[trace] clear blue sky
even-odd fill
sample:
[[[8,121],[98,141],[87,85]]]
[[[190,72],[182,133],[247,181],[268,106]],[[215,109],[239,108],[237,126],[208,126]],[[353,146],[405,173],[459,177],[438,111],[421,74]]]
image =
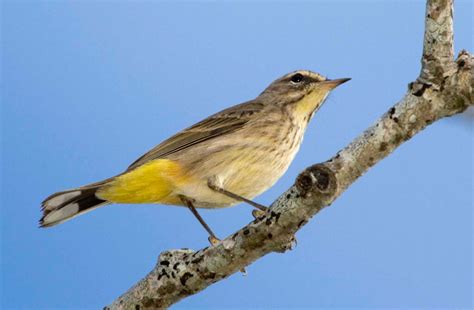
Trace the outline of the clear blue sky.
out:
[[[170,135],[219,110],[255,97],[274,79],[294,69],[311,69],[333,78],[350,76],[354,80],[337,89],[313,120],[299,154],[281,181],[256,200],[268,205],[291,184],[305,166],[328,159],[371,124],[403,95],[408,85],[419,73],[423,31],[424,1],[341,1],[230,3],[206,2],[128,2],[8,1],[2,3],[2,122],[1,262],[2,308],[100,308],[114,299],[152,269],[161,250],[186,247],[196,249],[207,246],[207,235],[187,209],[156,205],[111,205],[47,230],[37,228],[42,199],[53,192],[89,183],[121,172],[134,159]],[[248,268],[248,276],[235,275],[178,304],[175,308],[214,307],[469,307],[472,301],[473,144],[472,125],[467,117],[458,116],[438,122],[411,140],[361,178],[339,199],[298,233],[298,247],[291,252],[266,256]],[[252,220],[249,206],[241,205],[226,209],[201,212],[219,236],[226,236]],[[457,1],[455,9],[456,52],[463,48],[473,50],[472,1]]]

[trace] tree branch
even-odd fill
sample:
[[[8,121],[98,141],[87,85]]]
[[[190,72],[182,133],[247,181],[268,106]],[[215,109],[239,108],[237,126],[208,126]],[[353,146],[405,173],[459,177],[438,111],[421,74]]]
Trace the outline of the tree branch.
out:
[[[268,212],[217,244],[197,251],[186,249],[166,251],[160,254],[157,264],[149,274],[105,309],[147,309],[167,307],[190,295],[194,294],[244,268],[261,257],[272,252],[284,252],[292,247],[295,233],[322,209],[330,204],[367,170],[392,152],[400,145],[432,123],[445,117],[462,112],[473,103],[473,72],[474,58],[467,52],[463,50],[453,62],[452,0],[427,0],[427,8],[421,76],[414,82],[410,83],[407,92],[400,102],[391,108],[373,125],[328,161],[309,167],[298,176],[294,185],[284,193],[273,203]]]
[[[431,0],[426,3],[425,24],[424,40],[422,62],[422,67],[419,79],[423,83],[435,82],[439,82],[443,79],[443,74],[447,67],[451,65],[454,57],[453,30],[453,0]]]

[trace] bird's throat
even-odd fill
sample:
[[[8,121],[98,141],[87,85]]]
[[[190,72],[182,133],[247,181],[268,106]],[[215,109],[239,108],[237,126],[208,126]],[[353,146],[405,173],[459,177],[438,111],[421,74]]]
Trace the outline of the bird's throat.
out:
[[[322,104],[328,95],[328,93],[324,92],[316,91],[312,91],[312,92],[302,98],[302,99],[295,103],[293,111],[293,116],[298,119],[305,119],[305,118],[309,120]]]

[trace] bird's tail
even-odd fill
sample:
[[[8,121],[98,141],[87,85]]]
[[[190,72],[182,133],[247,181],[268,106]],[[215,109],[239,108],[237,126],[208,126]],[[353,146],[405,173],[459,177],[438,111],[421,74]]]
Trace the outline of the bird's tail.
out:
[[[69,190],[56,193],[46,198],[42,203],[42,207],[43,215],[39,222],[40,227],[50,227],[64,222],[99,207],[111,203],[107,201],[99,198],[95,194],[100,188],[109,183],[112,179],[109,179],[74,189]]]

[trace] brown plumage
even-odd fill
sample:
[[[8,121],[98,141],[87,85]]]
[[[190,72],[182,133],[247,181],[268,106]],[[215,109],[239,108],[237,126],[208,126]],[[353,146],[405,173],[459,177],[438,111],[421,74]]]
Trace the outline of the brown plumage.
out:
[[[331,90],[349,79],[330,80],[312,71],[297,71],[286,75],[273,82],[255,99],[232,107],[215,114],[169,138],[133,162],[124,173],[106,180],[75,189],[54,194],[47,198],[43,203],[44,215],[40,222],[42,226],[52,226],[99,206],[111,203],[155,203],[190,206],[200,208],[217,208],[229,206],[238,202],[235,197],[251,199],[271,187],[285,172],[298,150],[308,123],[312,116],[319,108]],[[223,191],[229,192],[235,195],[224,195]]]

